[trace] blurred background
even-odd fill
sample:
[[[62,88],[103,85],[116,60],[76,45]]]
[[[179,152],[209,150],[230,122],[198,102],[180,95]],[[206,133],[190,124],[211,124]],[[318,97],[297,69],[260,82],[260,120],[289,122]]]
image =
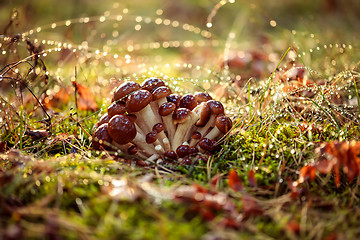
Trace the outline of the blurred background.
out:
[[[55,95],[61,89],[70,86],[73,80],[90,87],[100,105],[106,103],[111,89],[126,79],[142,79],[149,76],[154,76],[169,79],[169,83],[175,90],[185,92],[204,89],[221,98],[229,95],[226,89],[241,88],[250,80],[257,83],[268,78],[278,65],[285,69],[289,63],[309,67],[319,74],[313,78],[325,79],[344,70],[354,69],[358,63],[358,47],[360,15],[360,2],[355,0],[342,1],[338,0],[264,1],[242,1],[228,0],[218,1],[196,0],[183,0],[179,1],[163,0],[142,1],[138,0],[127,1],[114,1],[66,0],[62,1],[42,0],[34,1],[24,0],[20,1],[1,1],[0,7],[1,55],[0,63],[2,67],[22,60],[35,61],[32,81],[27,78],[29,65],[17,64],[12,74],[18,78],[23,78],[40,99]],[[6,89],[6,84],[2,83],[2,90]],[[44,76],[48,79],[46,83],[42,80]],[[286,53],[285,60],[280,59]]]

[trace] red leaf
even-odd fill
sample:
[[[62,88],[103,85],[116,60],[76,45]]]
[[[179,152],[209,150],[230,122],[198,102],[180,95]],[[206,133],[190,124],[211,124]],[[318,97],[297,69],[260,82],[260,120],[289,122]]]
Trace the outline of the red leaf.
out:
[[[255,172],[251,169],[252,170],[248,171],[248,182],[250,186],[255,188],[257,187],[257,183],[255,177]]]
[[[262,215],[263,213],[263,211],[261,207],[257,202],[256,199],[248,195],[244,194],[243,197],[242,201],[243,203],[243,210],[245,217],[247,217],[257,215]]]
[[[229,173],[228,180],[229,186],[235,191],[244,191],[242,183],[236,171],[237,170],[232,169]]]
[[[300,171],[300,177],[301,177],[305,180],[307,179],[314,180],[316,176],[316,166],[312,165],[306,165],[302,167]]]
[[[83,110],[85,111],[89,110],[90,111],[94,111],[98,110],[98,107],[95,101],[95,98],[91,91],[88,87],[81,85],[75,82],[73,82],[74,87],[75,85],[75,90],[78,95],[77,96],[77,106],[79,110]]]
[[[289,231],[293,232],[295,234],[299,234],[300,232],[300,226],[299,222],[295,221],[296,220],[293,220],[289,221],[286,225],[286,229]]]

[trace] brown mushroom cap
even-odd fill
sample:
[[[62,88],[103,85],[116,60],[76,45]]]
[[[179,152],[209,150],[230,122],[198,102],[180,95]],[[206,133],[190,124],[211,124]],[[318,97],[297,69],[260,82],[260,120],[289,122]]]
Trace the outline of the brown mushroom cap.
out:
[[[187,145],[182,145],[180,146],[176,149],[176,151],[177,155],[181,158],[182,158],[190,154],[190,147]]]
[[[125,103],[124,102],[116,101],[114,102],[109,106],[107,110],[108,112],[109,118],[114,117],[112,116],[117,115],[124,114],[126,111]]]
[[[199,142],[198,144],[200,148],[202,148],[204,150],[208,151],[212,151],[214,149],[214,145],[212,141],[210,139],[206,138],[202,138]]]
[[[200,117],[198,121],[194,124],[198,127],[202,127],[206,125],[206,124],[209,120],[212,112],[209,104],[207,103],[209,102],[200,103],[202,104],[202,106],[200,112]],[[200,104],[199,106],[201,106]]]
[[[159,114],[162,116],[166,116],[170,114],[176,109],[176,105],[174,103],[170,102],[167,102],[163,104],[159,107]]]
[[[146,135],[146,143],[150,144],[155,142],[158,138],[158,133],[155,131],[153,131],[147,134]]]
[[[164,155],[166,158],[175,160],[176,158],[177,160],[177,156],[175,152],[176,151],[171,150],[167,151],[166,151]]]
[[[206,102],[210,100],[212,100],[212,98],[209,94],[202,92],[196,92],[194,95],[195,98],[198,104],[202,102]]]
[[[122,84],[118,87],[116,89],[114,92],[113,98],[112,101],[116,101],[121,100],[123,101],[127,99],[122,99],[131,93],[141,88],[139,84],[135,82],[130,81]]]
[[[181,95],[175,94],[170,94],[167,98],[168,102],[171,102],[175,104],[177,108],[178,106],[179,108],[180,103]]]
[[[196,131],[192,133],[191,138],[194,139],[199,140],[201,137],[201,133],[200,133]]]
[[[215,122],[216,127],[220,130],[219,131],[225,134],[226,133],[230,130],[232,126],[232,122],[230,118],[225,116],[226,115],[220,115],[216,117]]]
[[[96,127],[100,127],[99,126],[105,123],[109,123],[108,122],[110,118],[108,114],[109,113],[104,113],[106,114],[102,115],[98,122],[96,123]]]
[[[128,117],[124,115],[115,115],[109,120],[108,127],[108,132],[111,138],[117,143],[121,145],[124,144],[128,143],[134,139],[137,133],[137,131],[134,122]]]
[[[159,100],[159,99],[168,97],[171,93],[172,93],[170,88],[165,86],[161,86],[157,88],[152,92],[153,97],[153,101]]]
[[[131,145],[133,146],[129,147],[127,151],[129,155],[135,155],[138,151],[139,150],[137,146],[135,145]]]
[[[185,122],[188,118],[190,116],[191,112],[189,109],[185,108],[180,108],[176,109],[173,113],[172,118],[175,124],[177,123],[181,123]]]
[[[191,110],[192,110],[197,106],[197,102],[194,96],[190,94],[187,94],[183,96],[180,101],[179,107],[182,108],[187,108]]]
[[[164,129],[164,125],[162,123],[158,123],[154,125],[152,129],[154,131],[158,133],[162,132]]]
[[[152,95],[149,91],[145,90],[138,90],[129,95],[126,101],[126,108],[128,112],[137,112],[146,107],[152,100]]]
[[[108,131],[108,123],[104,123],[97,128],[93,134],[92,140],[93,148],[96,150],[101,150],[101,146],[102,147],[107,150],[109,150],[112,148],[108,145],[112,142],[112,139],[109,134]],[[107,144],[104,143],[109,143]]]
[[[220,114],[224,114],[224,108],[221,102],[213,100],[210,100],[206,102],[208,103],[210,108],[211,108],[212,113],[216,115]]]
[[[165,86],[165,83],[161,80],[157,78],[156,78],[152,77],[154,78],[149,78],[147,79],[141,84],[141,88],[150,92],[151,92],[155,89],[162,86]]]

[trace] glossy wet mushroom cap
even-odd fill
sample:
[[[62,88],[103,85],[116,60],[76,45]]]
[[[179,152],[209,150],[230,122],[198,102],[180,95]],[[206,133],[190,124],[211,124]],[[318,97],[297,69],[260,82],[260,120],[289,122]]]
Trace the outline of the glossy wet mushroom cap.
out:
[[[185,122],[188,118],[190,116],[191,112],[189,109],[185,108],[180,108],[176,109],[173,113],[172,118],[175,124],[176,123],[181,123]]]
[[[153,97],[153,101],[154,101],[164,98],[168,97],[172,92],[170,88],[165,86],[161,86],[157,88],[152,92]]]
[[[208,102],[206,101],[212,100],[212,98],[209,94],[202,92],[196,92],[194,95],[195,98],[198,104],[200,104],[202,102]]]
[[[190,154],[191,153],[190,151],[190,147],[187,145],[182,145],[180,146],[176,149],[176,151],[177,155],[181,158],[182,158]]]
[[[197,102],[194,96],[190,94],[187,94],[183,96],[180,100],[180,102],[179,107],[182,108],[186,108],[190,110],[192,110],[197,106]]]
[[[131,93],[141,88],[139,84],[135,82],[130,81],[122,84],[118,87],[115,89],[112,101],[116,101],[120,100],[123,101],[127,100],[124,98]]]
[[[167,102],[163,104],[159,107],[159,114],[162,116],[166,116],[172,113],[176,109],[176,105],[174,103],[170,102]]]
[[[136,136],[137,132],[134,122],[128,117],[124,115],[115,115],[109,120],[108,127],[108,132],[111,138],[117,143],[121,145],[131,142]]]
[[[126,108],[128,112],[137,112],[146,107],[152,100],[152,95],[149,91],[145,90],[137,90],[128,96],[126,103]]]
[[[110,145],[112,141],[112,139],[109,134],[108,131],[108,123],[104,123],[97,128],[93,134],[92,139],[93,148],[96,150],[101,150],[101,147],[107,150],[109,150],[111,149]]]
[[[207,103],[209,102],[204,102],[200,105],[201,107],[200,112],[200,116],[198,121],[194,124],[198,127],[202,127],[206,125],[206,124],[209,120],[212,112],[209,104]]]
[[[179,108],[181,97],[181,95],[175,94],[170,94],[167,98],[168,102],[171,102],[175,104],[177,108],[178,106]]]
[[[220,114],[224,114],[224,108],[221,102],[213,100],[209,100],[211,101],[207,101],[208,104],[211,109],[212,113],[216,115]]]
[[[116,101],[112,103],[107,109],[109,117],[110,118],[114,116],[115,115],[117,115],[124,114],[126,111],[125,103],[124,102]]]
[[[146,79],[141,85],[141,88],[150,92],[151,92],[155,89],[162,86],[165,86],[165,83],[161,80],[157,78],[150,78]]]
[[[232,126],[232,122],[230,118],[224,115],[220,115],[216,117],[215,122],[216,127],[220,130],[219,131],[225,134],[226,133],[230,130]]]
[[[99,126],[105,123],[109,123],[108,122],[110,118],[108,114],[109,113],[104,113],[106,114],[102,115],[98,122],[96,123],[96,127],[100,127]]]
[[[202,138],[199,142],[198,144],[200,148],[202,148],[204,150],[208,151],[212,151],[214,149],[214,145],[212,141],[210,139],[206,138]]]

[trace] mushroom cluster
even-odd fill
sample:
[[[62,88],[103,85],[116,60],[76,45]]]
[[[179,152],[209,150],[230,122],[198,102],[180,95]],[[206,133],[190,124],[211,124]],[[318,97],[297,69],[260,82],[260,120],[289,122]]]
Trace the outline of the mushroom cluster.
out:
[[[157,78],[148,78],[141,85],[133,81],[126,82],[115,88],[111,105],[108,107],[107,112],[100,119],[96,125],[92,140],[93,148],[99,150],[109,150],[114,149],[119,150],[130,155],[135,155],[138,159],[156,158],[171,160],[178,160],[199,152],[210,152],[214,150],[217,141],[232,128],[232,123],[231,119],[225,115],[223,105],[218,101],[213,100],[209,94],[198,92],[192,95],[188,94],[182,96],[177,94],[173,94],[170,88],[166,86],[164,82]]]

